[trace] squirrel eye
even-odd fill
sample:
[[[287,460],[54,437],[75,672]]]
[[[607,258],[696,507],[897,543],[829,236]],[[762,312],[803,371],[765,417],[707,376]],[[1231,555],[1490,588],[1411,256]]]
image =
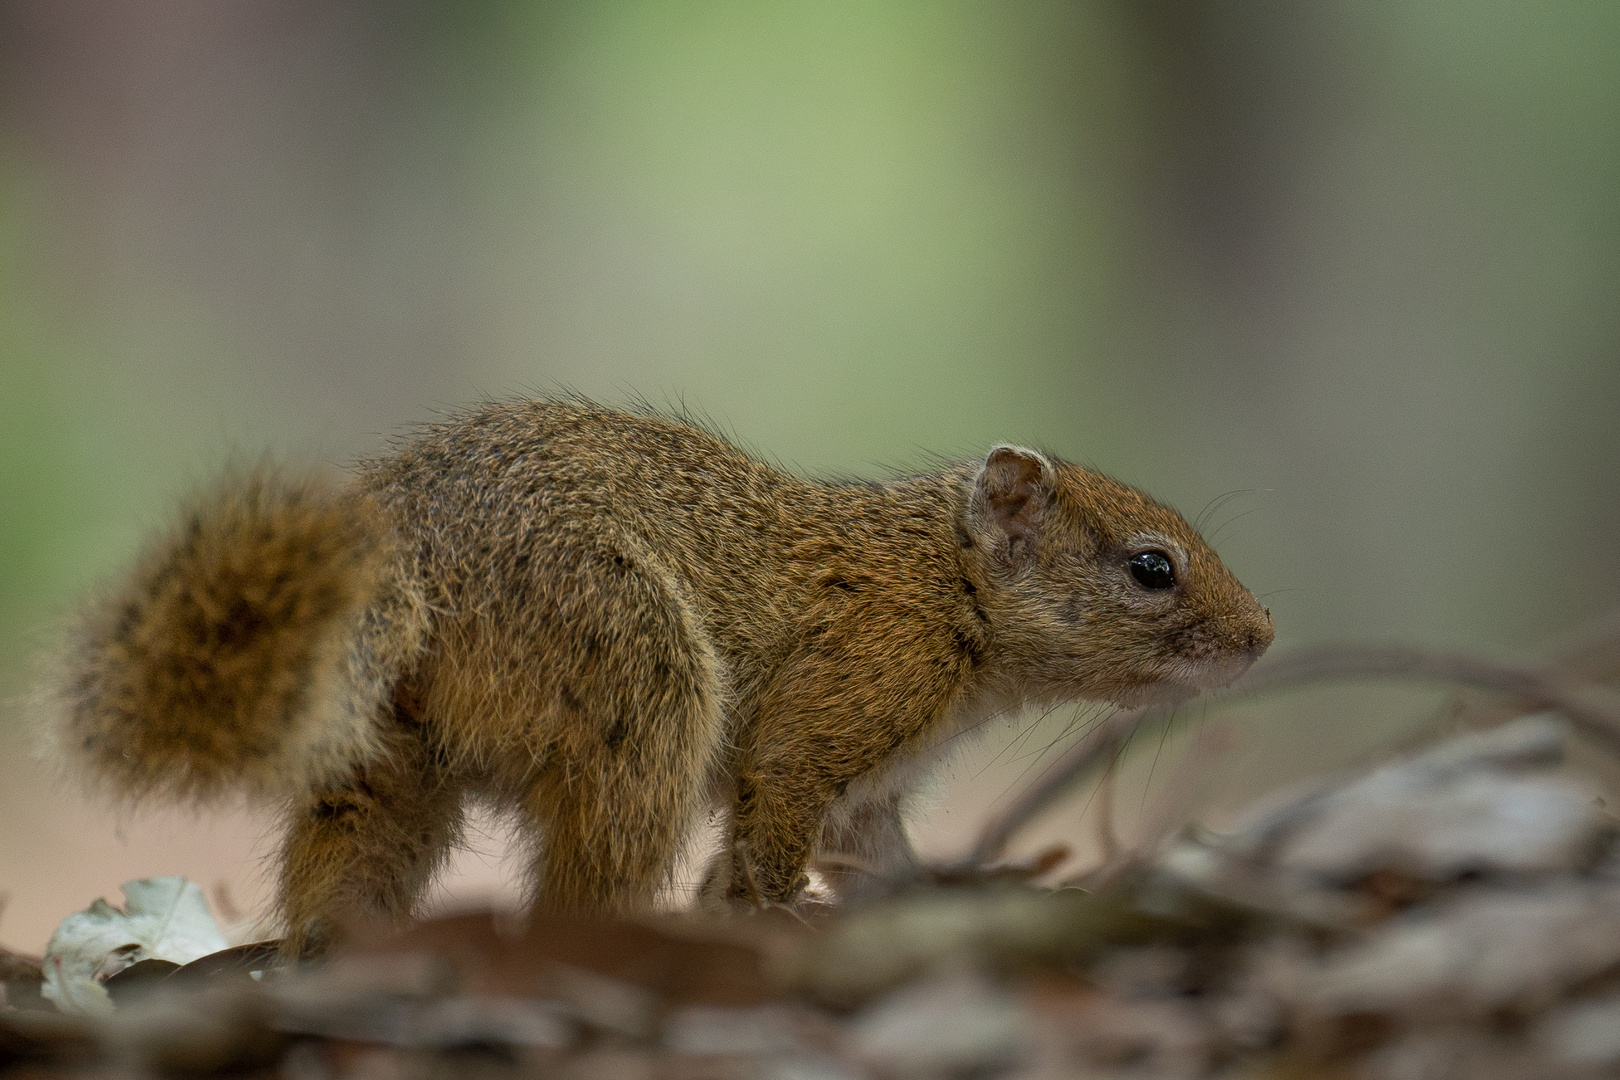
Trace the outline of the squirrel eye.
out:
[[[1173,566],[1165,553],[1155,550],[1138,553],[1127,560],[1127,565],[1134,580],[1145,589],[1157,591],[1173,588],[1176,584]]]

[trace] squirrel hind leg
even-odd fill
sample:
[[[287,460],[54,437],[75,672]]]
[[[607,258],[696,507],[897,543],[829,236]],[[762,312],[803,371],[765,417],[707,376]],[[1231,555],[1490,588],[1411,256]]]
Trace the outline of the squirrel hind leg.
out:
[[[354,770],[351,780],[313,790],[291,807],[281,854],[279,908],[286,930],[284,949],[290,955],[314,955],[328,950],[350,931],[367,926],[392,926],[408,921],[434,877],[463,836],[465,794],[419,726],[400,724],[384,737],[384,752]]]
[[[552,743],[554,756],[522,795],[523,811],[538,835],[531,888],[538,910],[577,913],[627,913],[647,909],[672,872],[682,846],[704,805],[707,781],[720,751],[724,728],[721,683],[715,655],[688,608],[668,578],[644,565],[616,581],[592,582],[602,601],[586,607],[605,622],[571,637],[578,655],[553,659],[548,710],[565,736]]]

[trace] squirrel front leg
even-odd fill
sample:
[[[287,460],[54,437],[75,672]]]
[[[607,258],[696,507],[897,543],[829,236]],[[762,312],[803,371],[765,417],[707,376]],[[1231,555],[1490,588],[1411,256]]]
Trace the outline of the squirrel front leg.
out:
[[[808,883],[806,870],[823,817],[838,794],[838,781],[826,773],[771,770],[752,771],[738,778],[729,849],[726,900],[740,906],[790,902]]]
[[[931,647],[932,643],[871,639],[871,627],[896,625],[855,612],[817,635],[816,645],[788,660],[771,681],[742,749],[737,771],[725,895],[734,904],[791,901],[807,883],[806,869],[828,826],[829,811],[854,781],[883,766],[942,718],[969,665],[966,660]]]

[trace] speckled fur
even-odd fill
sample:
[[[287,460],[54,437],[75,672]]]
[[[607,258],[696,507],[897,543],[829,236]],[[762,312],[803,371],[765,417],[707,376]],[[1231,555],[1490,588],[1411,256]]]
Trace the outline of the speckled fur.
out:
[[[1011,446],[935,473],[881,482],[818,483],[789,476],[681,420],[566,401],[493,404],[423,430],[388,457],[362,465],[352,491],[324,492],[259,476],[234,482],[143,560],[122,591],[84,621],[62,726],[93,770],[123,790],[208,795],[234,781],[289,798],[281,903],[296,947],[319,948],[348,918],[406,916],[459,836],[463,802],[477,796],[526,816],[536,837],[533,895],[542,909],[636,911],[651,901],[695,818],[716,800],[730,809],[729,842],[710,874],[710,891],[735,903],[793,900],[816,848],[835,848],[891,871],[911,860],[898,810],[916,763],[947,733],[993,706],[1081,698],[1131,701],[1183,695],[1231,680],[1271,643],[1271,619],[1176,513],[1101,475]],[[1156,594],[1132,583],[1124,559],[1146,546],[1171,553],[1180,585]]]

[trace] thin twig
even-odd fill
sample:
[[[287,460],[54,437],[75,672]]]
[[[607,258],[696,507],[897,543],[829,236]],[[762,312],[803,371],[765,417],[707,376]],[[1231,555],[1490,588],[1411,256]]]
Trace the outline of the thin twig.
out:
[[[1113,861],[1118,855],[1122,847],[1115,828],[1114,813],[1115,791],[1121,756],[1119,744],[1116,740],[1109,764],[1105,770],[1096,795],[1098,806],[1096,820],[1096,830],[1101,860],[1105,864]]]
[[[745,845],[739,843],[735,863],[742,870],[744,883],[747,887],[749,901],[753,907],[760,908],[764,906],[762,894],[758,886],[747,850]]]
[[[1566,676],[1598,683],[1612,683],[1620,678],[1620,607],[1615,607],[1571,632],[1559,636],[1537,653],[1536,660]],[[1517,715],[1513,702],[1500,700],[1466,687],[1450,696],[1428,724],[1411,735],[1426,742],[1445,732],[1493,727]]]
[[[817,853],[811,865],[818,870],[853,871],[882,878],[883,870],[871,861],[855,855],[835,851]]]
[[[1620,692],[1541,665],[1499,662],[1469,655],[1408,647],[1337,645],[1303,651],[1256,668],[1225,691],[1226,695],[1247,694],[1335,678],[1408,678],[1466,685],[1510,695],[1533,707],[1553,710],[1620,753]],[[1013,836],[1109,757],[1114,744],[1145,722],[1166,716],[1174,705],[1123,711],[1098,724],[1058,760],[1043,779],[987,824],[965,863],[980,866],[997,858]]]
[[[1043,778],[1024,792],[1015,803],[986,826],[973,850],[964,862],[969,866],[981,866],[994,860],[1001,852],[1010,838],[1029,820],[1043,811],[1101,763],[1112,760],[1122,739],[1132,731],[1151,710],[1135,709],[1118,712],[1096,724],[1048,770]]]

